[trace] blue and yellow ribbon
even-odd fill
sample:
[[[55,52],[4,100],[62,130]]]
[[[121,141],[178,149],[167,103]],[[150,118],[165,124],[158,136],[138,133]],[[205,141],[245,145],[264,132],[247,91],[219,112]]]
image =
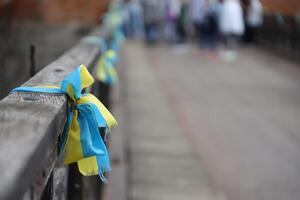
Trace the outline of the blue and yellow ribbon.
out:
[[[125,36],[121,28],[121,25],[120,27],[116,27],[114,30],[113,35],[113,39],[109,45],[109,48],[118,52],[119,51],[121,46],[125,39]]]
[[[68,110],[68,116],[63,135],[61,146],[65,151],[64,163],[68,164],[77,162],[79,170],[84,176],[98,175],[105,183],[106,180],[103,174],[106,172],[110,171],[109,155],[105,144],[100,135],[99,128],[104,128],[108,132],[111,128],[117,124],[116,120],[100,101],[96,97],[89,93],[82,94],[82,90],[92,84],[94,80],[84,65],[81,65],[74,71],[67,76],[61,83],[60,87],[47,86],[45,87],[20,87],[13,90],[12,92],[27,92],[50,93],[66,94],[71,99],[74,106]]]
[[[122,41],[116,37],[114,36],[112,41],[109,46],[110,46],[110,49],[107,49],[107,46],[105,41],[103,38],[94,36],[89,36],[82,39],[82,42],[87,43],[94,44],[98,44],[101,55],[98,60],[96,66],[97,66],[96,71],[96,79],[101,82],[108,85],[112,85],[116,83],[118,79],[117,71],[115,67],[118,60],[117,54],[116,52],[118,48],[119,50],[119,45]]]
[[[97,80],[98,80],[108,85],[112,85],[116,83],[118,79],[117,72],[115,66],[118,60],[116,52],[113,50],[107,50],[101,55],[97,63],[97,67],[96,76]]]

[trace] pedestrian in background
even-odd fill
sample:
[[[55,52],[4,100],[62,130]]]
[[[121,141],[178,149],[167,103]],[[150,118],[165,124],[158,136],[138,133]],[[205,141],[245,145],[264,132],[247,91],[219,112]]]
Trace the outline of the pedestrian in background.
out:
[[[244,32],[245,28],[243,17],[243,14],[240,2],[239,0],[224,0],[222,4],[219,21],[220,31],[223,37],[226,51],[225,52],[224,56],[225,60],[230,61],[234,61],[236,57],[236,53],[235,50],[240,39]]]
[[[165,25],[164,29],[165,33],[165,37],[167,41],[172,43],[177,41],[176,26],[176,22],[180,13],[181,5],[181,4],[180,0],[165,0]]]
[[[263,22],[263,8],[261,2],[258,0],[250,0],[250,1],[246,8],[245,19],[245,27],[246,25],[245,34],[245,42],[250,43],[252,43],[256,41],[256,37],[258,29],[262,26]]]
[[[218,0],[209,0],[207,6],[207,10],[205,18],[204,29],[205,32],[204,37],[205,37],[203,43],[204,41],[204,47],[209,50],[211,50],[213,51],[217,49],[219,40],[219,25],[220,9],[220,5]]]
[[[179,13],[176,20],[176,27],[177,39],[177,43],[181,44],[186,42],[186,29],[188,21],[188,3],[186,1],[182,1],[180,4],[180,8]]]
[[[123,29],[124,33],[126,37],[130,37],[132,34],[130,20],[130,0],[125,0],[122,5],[122,13]]]
[[[143,17],[143,12],[142,7],[140,3],[140,0],[131,0],[130,5],[130,16],[132,31],[134,37],[141,38],[144,36],[144,32]]]
[[[123,19],[124,23],[124,31],[126,36],[129,37],[136,37],[140,38],[143,37],[144,33],[143,20],[143,13],[141,5],[139,0],[126,0],[125,3],[123,11],[124,13]]]
[[[205,18],[207,14],[208,9],[206,0],[192,0],[190,6],[190,12],[191,18],[193,22],[196,35],[198,39],[199,46],[201,46],[202,41],[205,39]]]
[[[158,40],[159,36],[159,26],[162,20],[161,18],[163,15],[162,2],[158,0],[143,0],[142,3],[143,10],[144,16],[144,22],[145,32],[146,42],[152,44],[150,43],[154,43]]]

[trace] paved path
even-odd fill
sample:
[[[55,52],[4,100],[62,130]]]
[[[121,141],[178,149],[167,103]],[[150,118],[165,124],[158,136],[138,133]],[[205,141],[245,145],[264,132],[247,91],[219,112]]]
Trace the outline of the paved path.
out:
[[[141,45],[128,43],[125,49],[124,57],[127,58],[126,68],[127,86],[127,101],[128,103],[127,114],[129,126],[129,151],[130,157],[129,170],[129,182],[130,186],[129,199],[138,200],[183,200],[196,200],[200,199],[213,200],[222,198],[212,187],[208,176],[206,172],[203,168],[202,161],[198,159],[195,149],[183,134],[180,126],[177,121],[176,115],[169,104],[167,96],[162,89],[157,76],[153,71],[146,55],[146,51]]]
[[[190,46],[186,49],[176,49],[165,46],[146,47],[141,43],[127,42],[121,57],[125,62],[125,82],[126,120],[128,124],[129,158],[128,193],[129,199],[136,200],[202,199],[233,200],[300,200],[300,92],[300,68],[264,51],[251,48],[241,50],[238,59],[235,63],[225,63],[214,56]]]

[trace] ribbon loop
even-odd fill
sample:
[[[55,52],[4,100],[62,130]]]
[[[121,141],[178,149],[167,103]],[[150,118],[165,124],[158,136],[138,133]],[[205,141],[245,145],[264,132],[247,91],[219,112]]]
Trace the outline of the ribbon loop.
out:
[[[80,98],[82,94],[81,94],[83,89],[91,85],[94,81],[93,77],[91,76],[84,65],[80,65],[80,67],[79,67],[68,75],[61,83],[61,88],[62,92],[66,93],[71,99],[75,101],[79,99]]]

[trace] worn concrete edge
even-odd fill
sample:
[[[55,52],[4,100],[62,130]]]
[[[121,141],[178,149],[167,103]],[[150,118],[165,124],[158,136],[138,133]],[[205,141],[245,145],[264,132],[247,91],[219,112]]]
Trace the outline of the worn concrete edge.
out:
[[[53,146],[53,139],[57,139],[63,128],[66,117],[66,97],[63,95],[16,93],[9,95],[0,102],[0,164],[0,199],[20,199],[29,188],[32,183],[36,173],[43,167],[49,155],[47,152],[53,152],[56,146]],[[95,59],[99,53],[99,46],[95,44],[88,44],[80,42],[56,60],[51,63],[33,77],[23,84],[25,86],[34,86],[53,85],[58,86],[60,82],[65,76],[79,65],[84,64],[90,69],[93,65]],[[91,35],[102,35],[107,39],[110,31],[97,28]],[[11,129],[12,124],[4,125],[10,120],[14,120],[13,124],[17,126],[22,122],[24,127],[31,126],[28,131],[20,128],[16,128]],[[24,156],[20,157],[18,151],[15,151],[14,140],[18,140],[18,146],[19,150]],[[27,119],[10,116],[12,110],[15,115],[25,115]],[[48,116],[46,121],[36,124],[34,120],[43,119],[44,116]],[[28,96],[39,99],[29,102],[25,100]],[[11,160],[18,160],[19,166],[13,168],[11,165],[16,165]],[[33,120],[29,114],[37,115]],[[55,74],[53,77],[49,78],[49,74]],[[9,158],[7,158],[7,152],[10,152]],[[30,139],[34,138],[34,144]],[[7,149],[1,148],[1,146],[7,147]],[[6,143],[13,145],[2,145]],[[17,110],[22,107],[22,111]],[[49,177],[48,173],[44,176]],[[53,171],[50,168],[49,173]],[[58,104],[55,106],[52,104]]]

